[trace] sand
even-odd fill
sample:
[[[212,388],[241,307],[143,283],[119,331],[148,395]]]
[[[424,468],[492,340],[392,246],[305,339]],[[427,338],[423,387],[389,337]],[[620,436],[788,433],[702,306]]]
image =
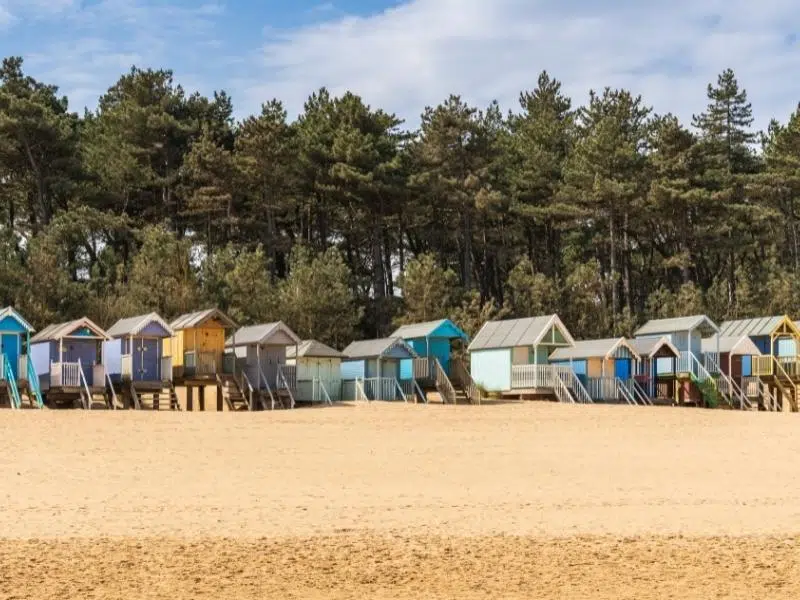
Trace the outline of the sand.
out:
[[[597,407],[524,404],[476,407],[413,406],[381,404],[252,414],[31,411],[0,413],[0,599],[9,598],[435,598],[795,598],[800,596],[800,442],[797,415],[668,408]]]

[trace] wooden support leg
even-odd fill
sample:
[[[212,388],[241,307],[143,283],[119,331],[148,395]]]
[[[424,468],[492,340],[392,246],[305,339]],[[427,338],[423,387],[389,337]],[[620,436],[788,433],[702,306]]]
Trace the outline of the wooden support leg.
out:
[[[157,391],[155,394],[154,392],[153,403],[154,411],[159,411],[160,409],[160,401],[159,394]]]
[[[198,386],[199,394],[199,410],[201,411],[205,411],[205,386],[200,385],[202,386]]]
[[[216,386],[217,393],[216,398],[217,396],[217,412],[222,412],[223,410],[223,396],[221,384]]]
[[[189,412],[193,411],[193,387],[191,386],[187,386],[186,388],[187,400],[187,411]]]

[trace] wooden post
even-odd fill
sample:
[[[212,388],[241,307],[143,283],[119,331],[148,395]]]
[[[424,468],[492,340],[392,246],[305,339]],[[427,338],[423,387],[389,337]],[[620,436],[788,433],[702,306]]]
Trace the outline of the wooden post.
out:
[[[187,400],[187,411],[189,412],[193,411],[193,387],[189,385],[186,386]]]
[[[159,392],[155,392],[154,395],[153,403],[153,407],[155,411],[159,411],[160,409],[160,403]]]
[[[223,394],[222,389],[220,385],[217,385],[216,388],[217,392],[216,396],[217,400],[217,412],[222,412],[224,407],[223,400]]]
[[[204,385],[200,385],[199,387],[198,385],[199,403],[199,409],[202,413],[203,412],[205,411],[205,387]]]

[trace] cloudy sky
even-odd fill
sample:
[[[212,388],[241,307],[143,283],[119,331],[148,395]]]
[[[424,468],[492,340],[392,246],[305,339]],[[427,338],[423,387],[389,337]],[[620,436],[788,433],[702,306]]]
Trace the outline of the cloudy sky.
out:
[[[415,124],[423,106],[437,104],[452,91],[481,106],[496,98],[505,109],[516,108],[519,91],[533,86],[542,68],[561,80],[576,104],[584,102],[589,88],[624,87],[641,94],[659,112],[674,112],[686,120],[705,106],[705,87],[723,68],[732,67],[751,96],[758,127],[764,127],[772,116],[785,121],[800,101],[800,11],[796,0],[437,0],[194,0],[0,0],[0,55],[23,55],[30,74],[60,86],[75,110],[94,106],[98,96],[132,65],[171,68],[185,88],[206,93],[223,88],[233,96],[239,118],[256,111],[262,102],[276,96],[295,114],[310,91],[325,85],[335,92],[350,89],[362,95],[368,103],[385,108]]]

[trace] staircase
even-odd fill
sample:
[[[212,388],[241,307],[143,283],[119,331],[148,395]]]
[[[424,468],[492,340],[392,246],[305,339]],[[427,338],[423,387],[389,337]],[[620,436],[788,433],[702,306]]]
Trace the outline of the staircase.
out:
[[[793,378],[787,372],[783,365],[779,361],[775,360],[775,382],[783,398],[783,402],[788,404],[792,412],[798,412],[798,406],[800,406],[800,399],[798,396],[799,389]]]
[[[451,380],[456,390],[458,396],[463,396],[465,402],[481,405],[483,398],[483,393],[473,379],[465,363],[460,359],[453,358],[450,363],[451,375]]]
[[[132,407],[137,410],[148,410],[159,411],[163,410],[180,411],[181,409],[174,385],[171,381],[157,382],[139,382],[127,381],[126,385],[127,389],[127,393],[130,398]]]
[[[223,375],[217,374],[217,382],[221,389],[223,400],[230,411],[248,411],[253,409],[253,392],[252,388],[247,386],[243,378],[241,380],[234,375]]]
[[[708,353],[704,356],[705,368],[706,372],[711,373],[717,380],[716,385],[720,394],[731,408],[737,408],[743,410],[749,410],[753,408],[751,402],[738,383],[722,371],[718,361],[718,355],[715,353]]]

